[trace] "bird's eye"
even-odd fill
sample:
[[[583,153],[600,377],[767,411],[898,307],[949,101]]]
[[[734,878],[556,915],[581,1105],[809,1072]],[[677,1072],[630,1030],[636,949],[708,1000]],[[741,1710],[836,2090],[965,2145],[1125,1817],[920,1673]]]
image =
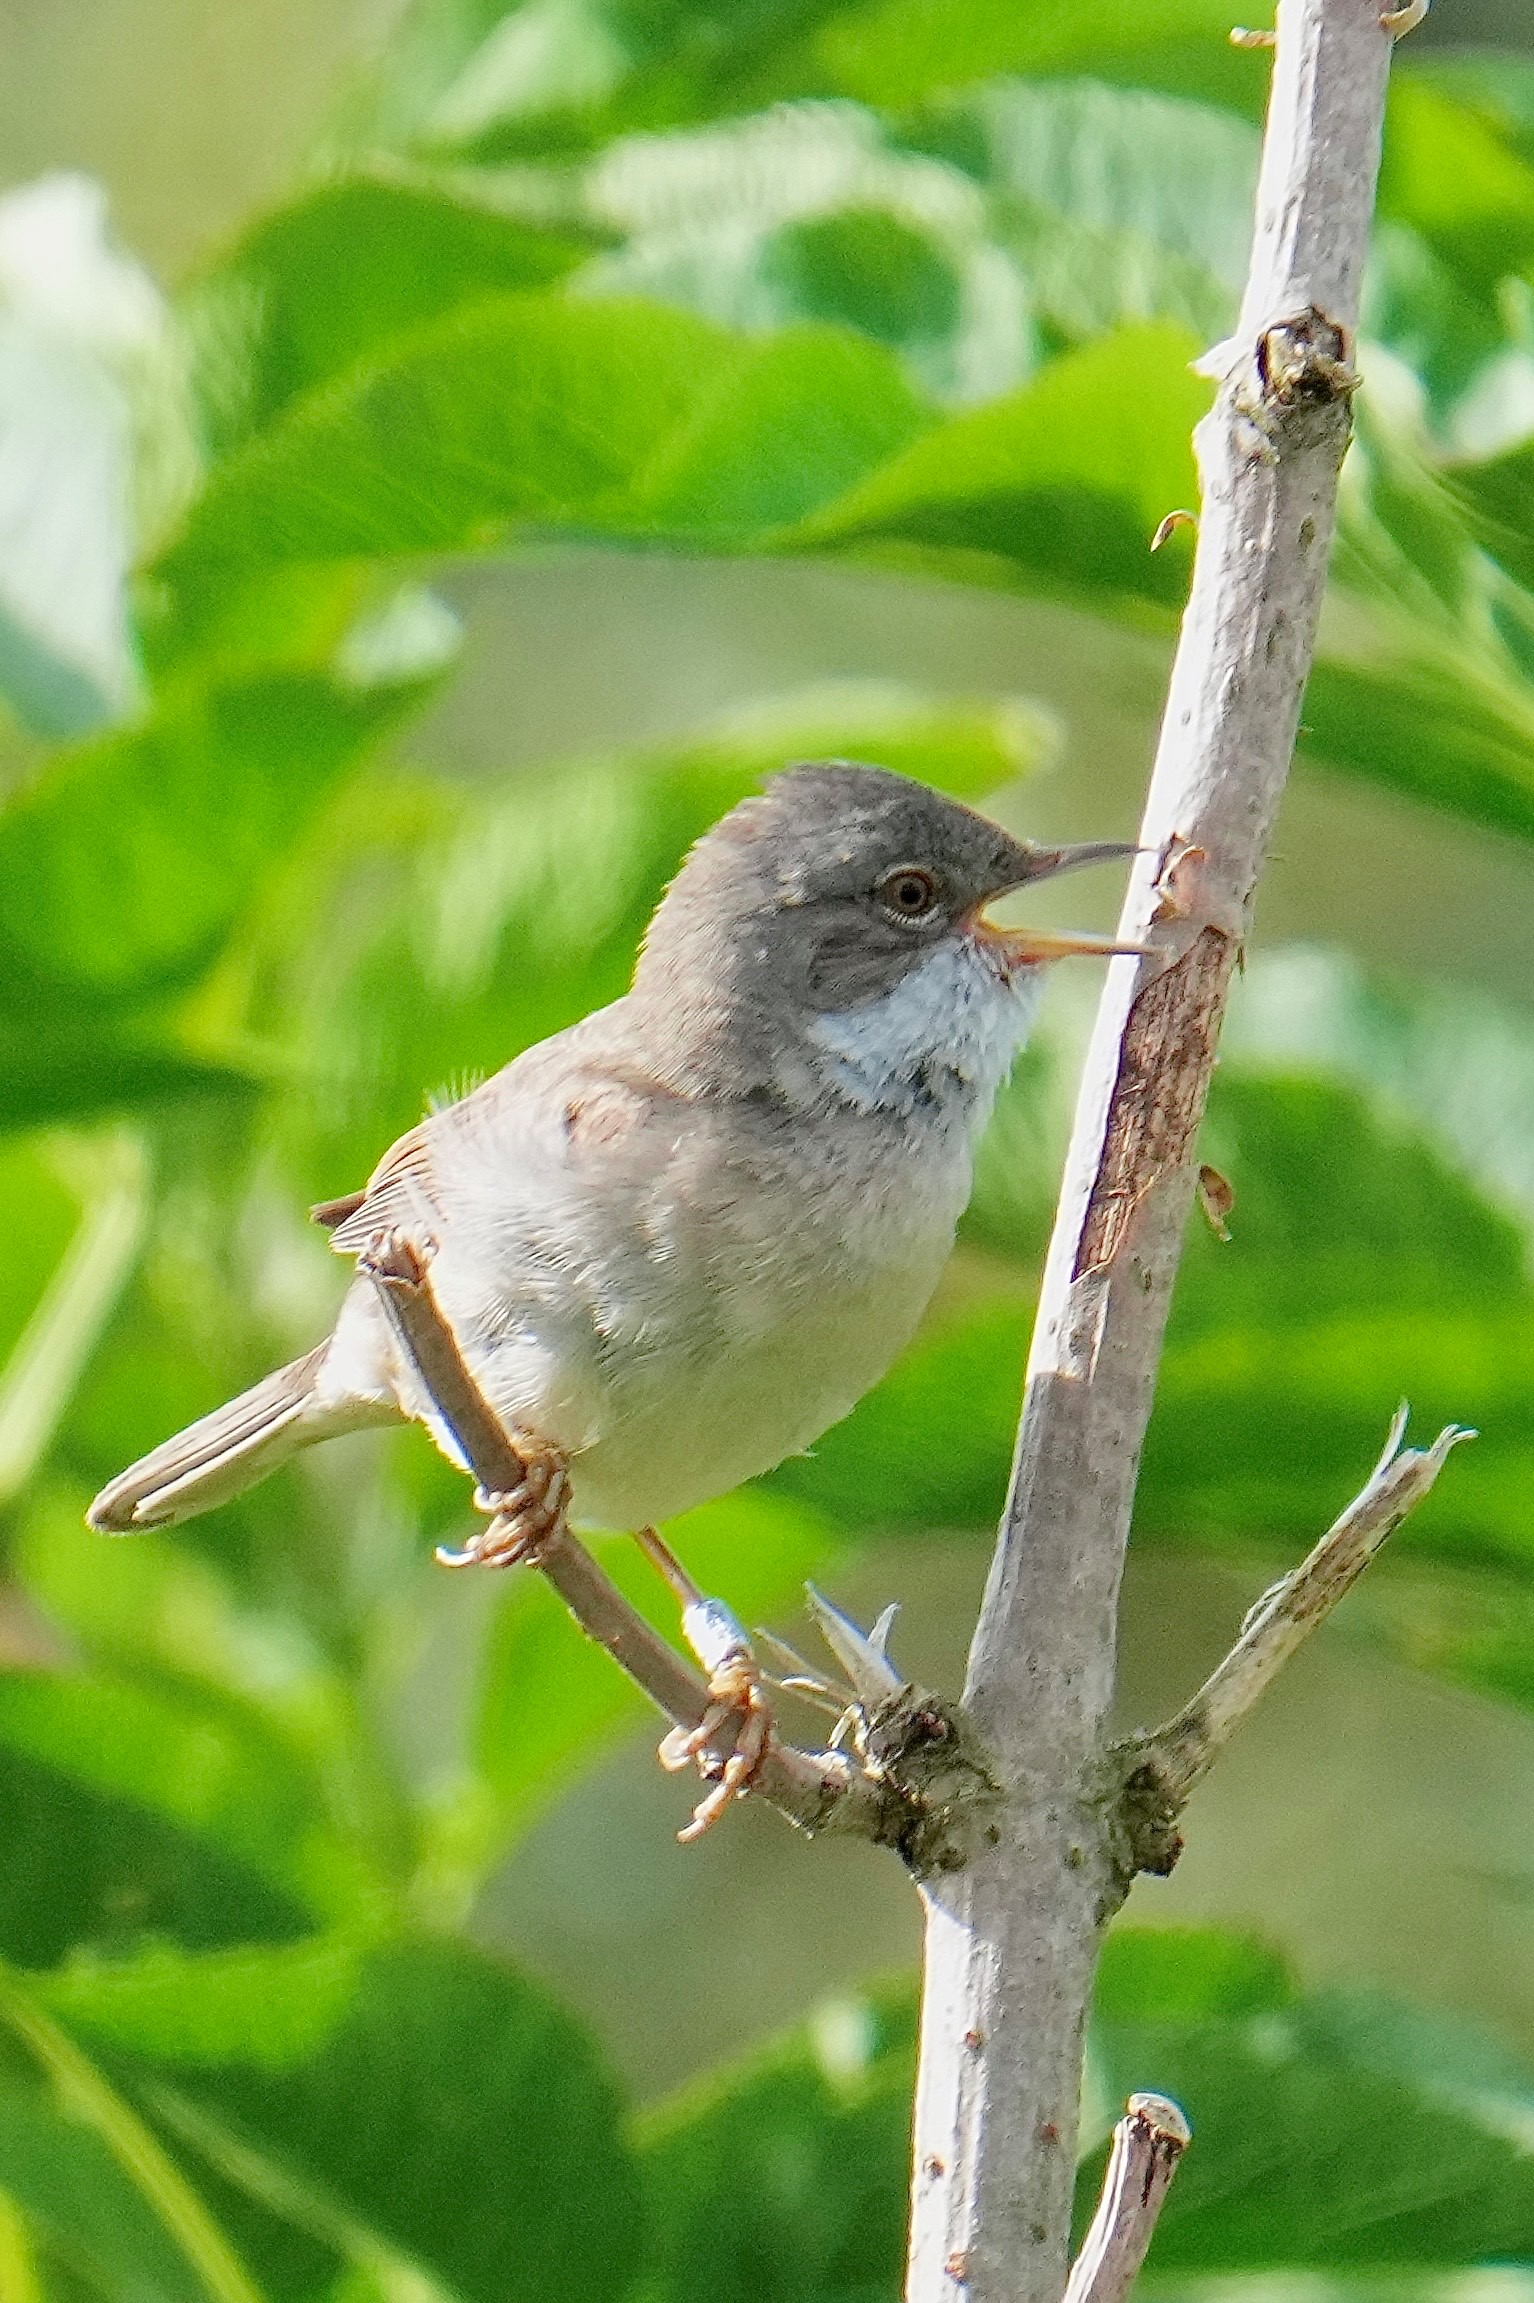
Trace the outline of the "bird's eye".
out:
[[[938,897],[937,885],[931,873],[918,866],[902,865],[887,873],[875,889],[876,898],[887,915],[904,923],[917,923],[930,916],[937,907]]]

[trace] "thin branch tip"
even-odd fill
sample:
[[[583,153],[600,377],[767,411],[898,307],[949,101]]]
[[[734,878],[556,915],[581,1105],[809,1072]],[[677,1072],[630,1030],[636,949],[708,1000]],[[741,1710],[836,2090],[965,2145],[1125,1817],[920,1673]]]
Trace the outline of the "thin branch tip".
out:
[[[1409,1409],[1403,1401],[1392,1419],[1384,1449],[1363,1488],[1299,1565],[1275,1584],[1250,1609],[1233,1646],[1190,1701],[1160,1729],[1118,1747],[1117,1758],[1125,1765],[1124,1820],[1133,1852],[1128,1868],[1163,1873],[1171,1868],[1181,1843],[1171,1828],[1194,1789],[1285,1664],[1352,1587],[1405,1518],[1430,1492],[1454,1448],[1477,1435],[1470,1428],[1448,1423],[1426,1449],[1403,1447]]]
[[[1186,2148],[1192,2141],[1192,2128],[1181,2108],[1170,2098],[1151,2091],[1130,2095],[1126,2108],[1128,2117],[1145,2121],[1156,2137],[1175,2143],[1179,2150]]]
[[[1065,2290],[1065,2303],[1124,2303],[1144,2260],[1173,2176],[1192,2137],[1191,2127],[1178,2105],[1166,2096],[1140,2092],[1129,2098],[1125,2115],[1115,2127],[1099,2205]]]

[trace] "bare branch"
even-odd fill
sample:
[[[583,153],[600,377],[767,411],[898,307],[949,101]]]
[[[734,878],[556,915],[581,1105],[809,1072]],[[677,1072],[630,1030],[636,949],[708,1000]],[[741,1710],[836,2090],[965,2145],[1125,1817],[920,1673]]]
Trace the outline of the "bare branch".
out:
[[[395,1333],[425,1389],[455,1437],[481,1488],[490,1495],[514,1492],[521,1484],[527,1467],[471,1377],[431,1288],[425,1258],[401,1233],[393,1231],[372,1244],[358,1264],[376,1284]],[[702,1677],[627,1601],[586,1548],[566,1527],[533,1560],[579,1623],[674,1725],[691,1731],[710,1711],[711,1697]],[[905,1806],[889,1785],[876,1782],[839,1752],[806,1753],[773,1736],[754,1783],[753,1790],[804,1831],[832,1829],[892,1843],[911,1822]],[[714,1756],[721,1769],[729,1754],[725,1749]]]
[[[1408,1413],[1404,1404],[1393,1421],[1383,1454],[1365,1486],[1298,1568],[1272,1588],[1249,1614],[1237,1642],[1186,1706],[1136,1747],[1153,1768],[1169,1813],[1176,1814],[1283,1666],[1344,1596],[1409,1512],[1427,1495],[1454,1446],[1476,1435],[1460,1426],[1447,1426],[1427,1450],[1400,1450]]]
[[[1173,2176],[1192,2133],[1180,2108],[1167,2097],[1146,2093],[1130,2097],[1126,2114],[1115,2127],[1099,2206],[1065,2290],[1064,2303],[1123,2303],[1140,2269]]]
[[[1105,1774],[1118,1592],[1138,1464],[1197,1165],[1196,1144],[1225,1001],[1292,751],[1324,587],[1341,461],[1349,439],[1353,340],[1374,195],[1391,41],[1376,0],[1281,0],[1251,268],[1236,332],[1204,363],[1220,382],[1216,405],[1196,435],[1202,494],[1192,582],[1141,837],[1150,852],[1135,872],[1119,933],[1154,956],[1112,963],[1085,1071],[1031,1353],[1012,1487],[970,1659],[966,1706],[999,1771],[1002,1795],[962,1872],[927,1886],[927,1956],[916,2121],[910,2303],[976,2303],[1057,2303],[1064,2284],[1086,2012],[1102,1929],[1126,1892],[1118,1793]]]

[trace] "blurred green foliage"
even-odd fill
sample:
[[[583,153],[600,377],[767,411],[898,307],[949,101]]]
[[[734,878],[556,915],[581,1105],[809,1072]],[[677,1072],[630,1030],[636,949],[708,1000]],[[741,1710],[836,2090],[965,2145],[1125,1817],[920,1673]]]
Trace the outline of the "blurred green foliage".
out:
[[[415,0],[331,129],[329,166],[167,303],[73,193],[7,215],[73,247],[52,295],[0,294],[0,378],[36,487],[0,460],[0,1214],[0,1847],[0,2293],[21,2303],[402,2303],[407,2298],[873,2303],[898,2289],[912,2043],[908,1987],[829,2005],[803,2033],[634,2116],[577,2021],[470,1936],[478,1894],[511,1845],[639,1716],[636,1698],[530,1588],[511,1582],[463,1633],[424,1775],[397,1729],[413,1659],[448,1620],[429,1550],[463,1521],[462,1484],[411,1435],[335,1449],[189,1529],[108,1547],[80,1528],[85,1498],[133,1454],[314,1338],[339,1284],[304,1207],[356,1184],[433,1088],[462,1084],[621,990],[645,916],[692,837],[790,755],[868,756],[985,798],[1037,766],[1050,731],[1028,708],[951,696],[807,697],[670,744],[463,783],[416,764],[400,729],[450,675],[458,627],[431,587],[434,556],[541,548],[822,556],[1067,600],[1103,627],[1169,633],[1188,573],[1187,539],[1146,552],[1160,514],[1193,498],[1190,431],[1208,399],[1188,360],[1235,315],[1255,168],[1263,66],[1229,49],[1225,0],[523,0]],[[1533,1704],[1534,1051],[1525,1022],[1312,956],[1257,967],[1210,1111],[1205,1151],[1236,1186],[1235,1242],[1191,1239],[1141,1490],[1140,1539],[1251,1558],[1304,1546],[1358,1481],[1397,1397],[1481,1429],[1359,1609],[1396,1651],[1519,1705]],[[1534,65],[1403,51],[1395,80],[1362,359],[1369,381],[1304,739],[1310,758],[1478,825],[1534,837]],[[1492,2045],[1365,1996],[1301,1994],[1273,1955],[1231,1936],[1122,1935],[1109,1946],[1090,2061],[1085,2204],[1114,2108],[1133,2084],[1178,2092],[1200,2137],[1158,2235],[1148,2292],[1277,2271],[1385,2290],[1476,2265],[1534,2262],[1533,2081]],[[906,1361],[816,1453],[673,1531],[694,1572],[755,1620],[872,1535],[981,1537],[1000,1503],[1071,1055],[1047,1035],[1027,1055],[995,1121],[951,1287]],[[665,1622],[648,1580],[615,1549],[613,1571]]]

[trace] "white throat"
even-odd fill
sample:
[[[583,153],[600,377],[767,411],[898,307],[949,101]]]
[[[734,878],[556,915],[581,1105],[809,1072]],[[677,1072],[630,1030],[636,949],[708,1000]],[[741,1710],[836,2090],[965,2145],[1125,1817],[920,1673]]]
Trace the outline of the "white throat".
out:
[[[967,941],[952,940],[939,947],[890,992],[855,1009],[819,1017],[808,1027],[815,1067],[830,1094],[863,1110],[885,1109],[908,1113],[939,1107],[978,1130],[988,1118],[997,1093],[1032,1026],[1043,989],[1043,969],[1023,968],[1006,982]]]

